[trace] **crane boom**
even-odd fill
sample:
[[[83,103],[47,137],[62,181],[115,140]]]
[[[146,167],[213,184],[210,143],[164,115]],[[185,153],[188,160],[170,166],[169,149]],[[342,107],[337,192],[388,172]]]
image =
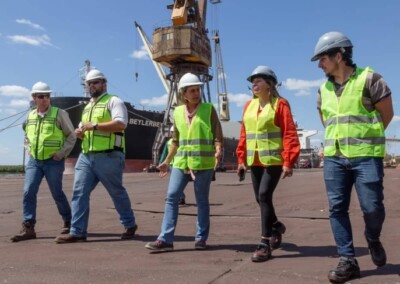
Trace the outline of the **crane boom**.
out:
[[[221,121],[230,121],[229,104],[228,97],[226,87],[226,75],[225,75],[221,48],[220,43],[220,39],[218,31],[216,31],[212,39],[214,40],[215,44],[214,55],[215,53],[215,62],[217,94],[218,110],[219,117]]]
[[[162,83],[167,94],[170,92],[170,87],[167,81],[165,72],[161,64],[153,60],[153,56],[152,55],[153,49],[151,44],[140,25],[135,21],[134,23],[144,44],[146,50],[151,60]]]
[[[209,69],[211,65],[211,47],[205,26],[207,10],[207,0],[174,0],[174,4],[166,6],[168,9],[172,9],[171,19],[173,25],[156,28],[153,32],[153,41],[151,45],[147,39],[141,27],[135,22],[137,28],[151,59],[168,94],[168,100],[164,115],[164,119],[162,125],[158,128],[155,139],[153,143],[153,164],[157,164],[159,159],[161,146],[162,147],[169,135],[169,129],[173,121],[173,111],[177,103],[178,83],[180,79],[185,73],[190,72],[196,74],[204,84],[201,90],[203,101],[207,102],[211,102],[209,82],[213,78],[209,73]],[[222,100],[221,109],[228,106],[225,82],[220,87],[222,89],[217,99]],[[170,73],[166,75],[161,65],[170,69]],[[229,112],[225,112],[224,120],[229,120]],[[218,63],[218,67],[222,65],[222,60],[219,56]],[[219,3],[219,0],[209,1],[213,4]],[[225,79],[223,74],[221,78]]]

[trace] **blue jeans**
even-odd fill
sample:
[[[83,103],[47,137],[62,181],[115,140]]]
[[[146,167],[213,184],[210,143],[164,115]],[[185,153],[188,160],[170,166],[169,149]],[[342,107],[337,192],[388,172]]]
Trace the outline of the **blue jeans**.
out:
[[[174,239],[174,234],[177,223],[179,210],[179,201],[186,186],[190,180],[190,174],[184,174],[183,170],[176,168],[172,168],[165,206],[165,211],[161,228],[161,232],[158,239],[167,243],[173,243]],[[204,170],[195,172],[194,188],[197,207],[197,219],[195,240],[202,240],[206,241],[208,239],[210,224],[210,217],[209,194],[210,186],[214,171],[212,170]]]
[[[23,222],[29,222],[35,225],[36,221],[37,195],[43,177],[46,178],[50,191],[55,202],[59,213],[64,221],[65,222],[71,222],[71,209],[66,196],[63,190],[62,184],[63,174],[65,167],[65,160],[57,161],[52,159],[42,160],[37,160],[30,156],[25,169],[24,193],[23,198]]]
[[[384,197],[383,192],[383,162],[382,158],[371,158],[369,157],[355,158],[324,157],[324,176],[329,204],[330,216],[330,221],[339,256],[355,256],[351,224],[348,211],[350,203],[352,187],[354,185],[363,214],[365,229],[364,233],[367,240],[378,240],[380,235],[385,217],[385,210],[383,202]]]
[[[101,182],[111,197],[114,205],[120,217],[120,223],[126,228],[132,228],[135,224],[135,219],[131,204],[130,199],[126,190],[122,184],[122,180],[125,158],[124,152],[114,151],[109,153],[85,154],[81,153],[76,164],[73,191],[73,195],[71,204],[72,210],[72,221],[70,234],[78,237],[87,236],[87,231],[90,207],[89,204],[91,193],[99,182]]]

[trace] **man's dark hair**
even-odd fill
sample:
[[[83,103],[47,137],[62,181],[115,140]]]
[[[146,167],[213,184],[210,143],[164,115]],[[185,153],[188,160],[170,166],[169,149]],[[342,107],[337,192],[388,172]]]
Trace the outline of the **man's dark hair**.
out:
[[[346,64],[346,66],[353,67],[353,68],[357,65],[353,62],[352,58],[353,54],[353,48],[351,47],[339,47],[341,48],[336,48],[329,50],[328,51],[323,54],[325,54],[329,57],[334,57],[337,53],[341,53],[342,55],[342,57]]]

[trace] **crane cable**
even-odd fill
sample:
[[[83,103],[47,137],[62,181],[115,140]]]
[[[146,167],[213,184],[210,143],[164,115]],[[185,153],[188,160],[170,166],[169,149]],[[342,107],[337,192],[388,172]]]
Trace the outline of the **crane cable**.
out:
[[[8,129],[18,126],[22,125],[24,123],[14,124],[18,121],[23,117],[25,116],[28,111],[30,111],[30,109],[27,109],[27,110],[20,112],[16,114],[10,116],[6,118],[1,119],[0,121],[2,121],[6,119],[8,119],[17,115],[22,114],[19,117],[6,127],[1,129],[0,128],[0,133]]]

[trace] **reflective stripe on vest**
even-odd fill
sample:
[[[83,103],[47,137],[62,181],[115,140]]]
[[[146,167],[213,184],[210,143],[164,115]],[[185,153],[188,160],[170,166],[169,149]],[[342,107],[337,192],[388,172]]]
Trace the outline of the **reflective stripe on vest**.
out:
[[[117,149],[122,151],[125,149],[125,145],[124,132],[116,133],[98,130],[91,131],[86,131],[84,137],[82,141],[82,152],[87,153],[90,151],[102,151],[113,150]],[[113,95],[107,94],[94,103],[90,101],[85,108],[82,114],[82,123],[90,122],[97,123],[108,122],[112,120],[111,114],[108,108],[108,104]]]
[[[42,160],[50,159],[52,155],[60,150],[64,144],[65,139],[63,131],[57,127],[57,117],[59,109],[56,107],[51,107],[50,112],[43,117],[38,115],[37,110],[33,110],[28,116],[27,124],[25,129],[27,137],[30,143],[30,153],[35,159]]]
[[[213,106],[209,103],[201,103],[189,127],[187,124],[184,105],[177,107],[174,111],[174,121],[179,133],[179,145],[174,160],[173,167],[176,168],[183,169],[202,170],[213,169],[215,165],[215,154],[214,139],[211,127],[211,114]]]
[[[283,159],[281,154],[283,149],[281,129],[275,125],[275,113],[278,103],[278,98],[274,98],[272,103],[273,107],[268,102],[258,115],[259,106],[260,107],[258,98],[255,99],[252,99],[243,116],[243,120],[246,131],[246,143],[247,165],[251,166],[254,162],[256,152],[258,152],[259,159],[262,164],[267,166],[270,165],[283,165]]]
[[[322,102],[321,107],[325,128],[325,135],[324,156],[335,156],[338,147],[343,155],[350,158],[355,157],[384,157],[385,149],[385,140],[383,123],[380,114],[375,110],[369,113],[362,104],[362,97],[368,73],[374,71],[368,67],[364,69],[357,68],[354,76],[350,77],[340,98],[336,96],[334,87],[332,82],[328,81],[321,87],[321,98]]]

